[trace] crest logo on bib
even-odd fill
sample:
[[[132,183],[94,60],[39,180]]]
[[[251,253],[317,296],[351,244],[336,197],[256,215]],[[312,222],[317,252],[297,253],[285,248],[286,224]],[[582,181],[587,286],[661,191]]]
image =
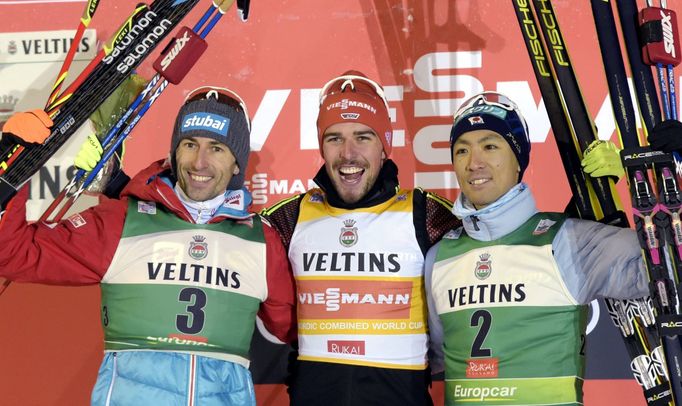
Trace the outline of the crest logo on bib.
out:
[[[199,235],[194,235],[190,244],[188,252],[191,257],[196,260],[200,260],[206,258],[208,254],[208,245],[205,241],[206,237]]]
[[[351,219],[343,220],[344,226],[341,230],[339,241],[343,247],[350,247],[356,244],[358,239],[357,228],[353,227],[357,221]]]
[[[484,280],[488,278],[492,271],[492,266],[491,261],[490,254],[484,253],[479,256],[480,261],[477,261],[476,266],[474,272],[475,276],[480,280]]]

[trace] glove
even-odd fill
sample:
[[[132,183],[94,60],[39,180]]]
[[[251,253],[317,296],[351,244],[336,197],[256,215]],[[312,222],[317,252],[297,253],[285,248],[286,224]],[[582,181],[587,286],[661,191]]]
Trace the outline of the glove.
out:
[[[93,128],[94,133],[90,134],[81,147],[74,161],[74,166],[87,172],[92,171],[102,156],[103,148],[99,138],[105,136],[109,130],[125,112],[130,104],[144,88],[147,84],[146,80],[137,74],[133,74],[122,83],[89,118]],[[91,194],[102,193],[109,189],[109,181],[122,173],[122,161],[125,150],[125,141],[117,150],[112,159],[107,162],[87,189]]]
[[[611,141],[594,140],[585,151],[583,157],[581,164],[585,173],[589,174],[592,177],[612,176],[618,179],[624,175],[624,170],[620,159],[619,150]]]
[[[82,145],[74,161],[74,165],[78,168],[88,172],[92,171],[97,164],[103,154],[103,150],[101,144],[96,135],[93,133],[88,136],[86,140]]]
[[[39,109],[26,112],[21,112],[13,115],[6,121],[2,129],[3,134],[3,138],[8,136],[13,137],[15,141],[21,144],[32,143],[42,144],[51,133],[50,128],[53,124],[53,122],[47,113]]]
[[[652,149],[658,151],[662,151],[667,153],[678,152],[682,149],[682,122],[675,120],[666,120],[655,125],[648,137],[648,141]]]
[[[89,118],[94,128],[95,134],[90,135],[81,147],[74,161],[75,166],[88,172],[94,168],[103,154],[103,150],[99,138],[104,137],[109,130],[123,114],[127,109],[128,105],[133,101],[146,85],[146,80],[137,74],[133,74],[122,83]],[[118,160],[116,165],[120,167],[125,150],[125,141],[116,152],[115,156]]]
[[[93,124],[96,132],[102,139],[109,130],[125,112],[130,104],[145,87],[147,82],[144,78],[134,73],[124,81],[98,108],[89,118]]]
[[[118,197],[119,189],[111,195],[107,192],[110,188],[110,180],[123,173],[121,169],[121,162],[124,146],[122,145],[114,154],[112,158],[107,161],[89,185],[86,190],[89,194],[94,195],[104,193],[110,197]],[[87,172],[91,172],[99,162],[103,154],[103,149],[100,142],[95,133],[91,133],[81,147],[74,160],[74,166]],[[112,187],[117,188],[117,186]]]

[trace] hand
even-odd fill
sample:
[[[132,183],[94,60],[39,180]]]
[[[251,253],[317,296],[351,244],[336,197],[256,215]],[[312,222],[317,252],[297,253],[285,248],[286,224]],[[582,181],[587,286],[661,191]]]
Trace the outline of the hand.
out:
[[[103,150],[100,142],[94,133],[88,136],[86,140],[82,145],[74,161],[74,165],[78,168],[88,172],[92,171],[102,156]]]
[[[682,149],[682,122],[675,120],[665,120],[656,125],[648,136],[648,141],[652,149],[658,151],[662,151],[667,153],[678,152]]]
[[[146,86],[147,81],[137,74],[133,74],[126,79],[97,109],[89,118],[93,125],[96,133],[102,138],[126,111],[129,106]]]
[[[585,173],[589,174],[591,177],[595,177],[611,176],[617,179],[621,178],[624,174],[624,170],[622,165],[618,148],[611,141],[594,140],[585,151],[583,157],[581,164]]]
[[[53,122],[47,113],[42,110],[32,110],[34,111],[22,112],[13,115],[6,121],[2,129],[3,137],[13,136],[18,143],[33,143],[42,144],[51,133],[50,128],[53,124]]]
[[[103,137],[123,114],[127,109],[128,106],[144,88],[147,82],[139,75],[133,74],[124,81],[97,109],[89,118],[92,125],[94,133],[88,136],[87,140],[83,143],[74,161],[74,166],[87,172],[92,171],[99,161],[103,154],[103,148],[96,134],[98,134]],[[116,159],[115,168],[110,168],[117,170],[122,166],[121,162],[125,151],[125,143],[122,143],[114,155]]]

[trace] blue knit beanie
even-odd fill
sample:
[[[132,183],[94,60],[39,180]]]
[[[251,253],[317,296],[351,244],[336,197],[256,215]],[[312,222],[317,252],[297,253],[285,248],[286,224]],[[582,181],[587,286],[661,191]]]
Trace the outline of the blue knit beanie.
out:
[[[464,133],[477,130],[489,130],[498,133],[507,141],[516,157],[520,167],[519,182],[528,166],[531,146],[527,125],[518,108],[510,99],[503,95],[495,92],[484,92],[474,96],[464,103],[454,116],[454,120],[450,135],[450,155],[452,160],[454,142]]]
[[[246,108],[239,96],[228,89],[208,86],[203,86],[191,92],[186,101],[180,109],[177,116],[171,141],[170,155],[172,172],[177,176],[175,152],[181,140],[191,137],[203,137],[213,139],[226,145],[235,157],[240,172],[232,177],[227,187],[228,190],[237,190],[243,187],[250,151],[250,122]]]

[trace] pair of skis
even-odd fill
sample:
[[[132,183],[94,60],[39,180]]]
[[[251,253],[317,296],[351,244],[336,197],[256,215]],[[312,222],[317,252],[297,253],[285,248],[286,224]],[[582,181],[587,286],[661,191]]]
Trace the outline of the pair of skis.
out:
[[[674,60],[662,58],[662,54],[669,49],[679,57],[679,46],[673,30],[674,13],[664,8],[648,7],[638,13],[635,0],[618,0],[617,5],[632,74],[640,79],[634,82],[637,104],[631,100],[612,7],[608,1],[592,0],[592,7],[606,76],[618,130],[623,150],[621,154],[629,185],[636,229],[649,275],[651,295],[656,313],[656,330],[661,338],[663,360],[660,353],[653,353],[658,362],[664,361],[674,402],[682,404],[682,343],[680,339],[682,332],[682,319],[679,308],[680,272],[682,264],[682,231],[680,220],[682,212],[682,193],[679,188],[675,165],[670,155],[643,146],[634,123],[636,119],[634,107],[650,104],[651,108],[640,108],[645,135],[652,131],[655,125],[661,121],[661,113],[657,103],[650,65],[657,65],[661,98],[665,119],[676,118],[673,64]],[[648,42],[635,36],[639,21],[643,27],[655,20],[663,31],[669,30],[659,41]],[[662,61],[667,65],[668,81],[662,80]],[[644,47],[641,53],[633,51],[642,42]],[[652,393],[646,399],[655,399]]]
[[[154,64],[157,73],[129,106],[125,112],[100,140],[103,150],[102,157],[90,173],[80,168],[70,181],[41,216],[40,221],[58,222],[73,204],[95,179],[106,163],[110,159],[146,113],[166,88],[170,82],[178,85],[203,53],[207,46],[204,40],[208,34],[232,5],[235,0],[216,0],[209,8],[191,30],[184,26],[176,36],[166,47]],[[245,9],[239,9],[242,16],[248,15],[248,2]]]
[[[49,109],[54,122],[50,135],[43,144],[24,148],[19,145],[12,145],[0,158],[0,205],[4,208],[9,200],[24,183],[43,166],[46,162],[90,116],[107,97],[130,75],[133,70],[188,13],[197,4],[199,0],[154,0],[150,6],[144,5],[137,7],[135,12],[124,24],[110,43],[112,46],[103,50],[101,59],[84,78],[83,74],[75,82],[81,82],[74,90],[71,85],[65,92],[66,97],[58,97]]]
[[[60,96],[60,90],[68,75],[69,69],[74,59],[81,40],[94,15],[99,4],[99,0],[89,0],[87,3],[70,47],[66,55],[46,103],[45,110],[53,117],[58,111],[53,107],[56,99]],[[24,146],[20,145],[13,145],[9,150],[0,155],[6,157],[5,161],[0,162],[0,174],[4,173],[7,169],[24,150]],[[86,77],[82,73],[79,78]],[[62,95],[67,94],[65,91]]]
[[[26,147],[19,144],[12,145],[0,155],[0,211],[4,209],[17,190],[35,174],[44,164],[132,72],[135,68],[184,17],[200,0],[155,0],[151,5],[141,4],[136,7],[133,13],[121,26],[92,61],[63,93],[59,93],[66,77],[80,40],[76,40],[87,27],[98,5],[98,0],[89,0],[73,42],[51,92],[46,108],[54,122],[51,134],[43,144]],[[65,197],[69,197],[53,220],[60,218],[95,177],[97,173],[167,86],[168,81],[157,75],[153,79],[109,132],[102,143],[106,153],[86,180],[80,170],[41,218],[46,220],[61,203]],[[183,57],[182,50],[185,39],[177,39],[170,44],[162,55],[168,58],[163,65],[173,76],[172,80],[176,83],[184,77],[201,53]],[[199,36],[202,41],[235,0],[219,0],[212,4],[193,29],[192,34],[204,27]],[[237,0],[238,10],[243,22],[249,17],[250,0]],[[8,279],[0,282],[0,295],[10,285]],[[167,69],[178,65],[184,65],[177,69]],[[134,114],[132,121],[126,121]]]
[[[6,145],[0,153],[0,213],[4,210],[10,200],[16,193],[75,132],[121,83],[128,77],[130,73],[184,17],[196,4],[199,0],[155,0],[151,5],[139,4],[94,59],[80,74],[65,91],[59,94],[76,51],[79,42],[73,41],[48,100],[46,111],[54,121],[50,134],[43,144],[26,146],[19,144]],[[86,7],[87,17],[80,21],[78,31],[84,31],[94,13],[97,4],[89,1]],[[0,286],[0,295],[9,285],[10,281],[4,280]]]
[[[595,220],[622,227],[629,226],[615,191],[613,181],[609,179],[585,177],[580,166],[583,151],[597,138],[596,130],[585,104],[551,2],[545,0],[512,0],[523,36],[552,126],[573,195],[571,211],[581,218]],[[674,359],[681,348],[679,343],[664,339],[662,348],[658,334],[661,326],[653,323],[650,300],[622,301],[607,299],[607,308],[623,336],[631,359],[631,369],[643,389],[648,403],[654,405],[667,405],[673,401],[664,363]],[[670,289],[673,285],[665,272],[665,257],[658,230],[652,227],[655,215],[646,211],[651,204],[652,188],[647,182],[647,170],[641,165],[635,168],[628,168],[628,177],[635,207],[635,219],[650,277],[656,315],[656,322],[660,323],[662,313],[672,313],[675,298]],[[632,108],[627,82],[614,82],[607,67],[607,74],[614,110],[620,113]],[[608,1],[592,0],[593,11],[599,31],[615,34],[615,24],[611,27],[602,15],[612,9]],[[617,119],[618,131],[636,134],[635,115],[622,113]],[[600,33],[603,52],[620,52],[618,37],[609,39]],[[661,169],[660,174],[665,177],[669,198],[675,199],[675,178],[669,171]],[[647,231],[657,238],[658,246],[647,245]],[[635,82],[647,82],[646,69],[642,69]],[[657,111],[654,100],[648,100],[650,112]],[[614,61],[619,61],[622,69],[622,59],[611,57]]]
[[[195,6],[199,0],[155,0],[149,5],[139,5],[95,59],[67,89],[58,97],[54,97],[48,108],[54,122],[50,135],[43,144],[26,147],[16,144],[9,147],[0,157],[0,207],[4,208],[16,191],[35,174],[56,151],[63,145],[103,102],[132,72]]]

